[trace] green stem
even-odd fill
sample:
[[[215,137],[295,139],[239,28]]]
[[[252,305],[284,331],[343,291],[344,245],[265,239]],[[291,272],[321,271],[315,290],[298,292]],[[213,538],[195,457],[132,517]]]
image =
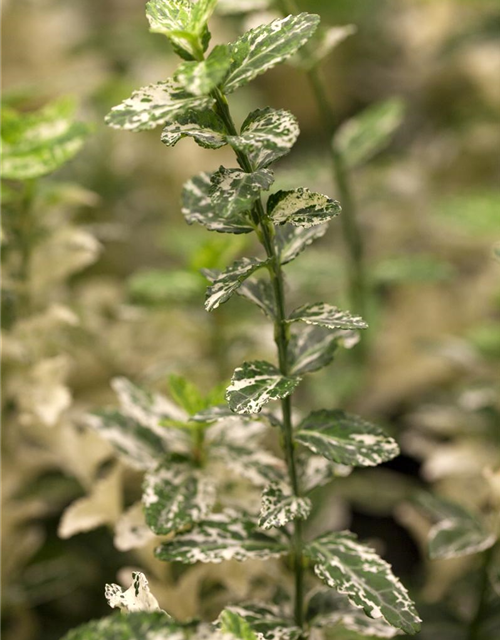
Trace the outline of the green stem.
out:
[[[481,570],[480,583],[478,593],[477,609],[470,623],[468,631],[467,640],[478,640],[480,636],[480,630],[481,624],[484,619],[485,612],[487,605],[487,599],[489,578],[488,573],[490,564],[493,557],[495,546],[494,546],[484,552]]]
[[[274,236],[274,228],[267,218],[260,197],[252,208],[252,218],[257,230],[257,234],[270,260],[269,269],[274,296],[276,312],[276,316],[274,324],[274,337],[278,352],[279,368],[282,375],[288,375],[288,353],[289,333],[286,314],[283,273],[273,240]],[[295,623],[302,629],[304,625],[304,575],[302,523],[299,519],[294,521],[294,529],[291,549],[294,562],[295,581],[294,612]],[[291,412],[291,400],[290,396],[281,400],[283,445],[291,487],[294,495],[300,497],[300,490],[297,469]],[[228,132],[232,135],[239,135],[231,116],[226,98],[218,89],[213,94],[216,101],[218,113],[222,119]],[[243,171],[250,173],[256,170],[246,153],[235,151]]]

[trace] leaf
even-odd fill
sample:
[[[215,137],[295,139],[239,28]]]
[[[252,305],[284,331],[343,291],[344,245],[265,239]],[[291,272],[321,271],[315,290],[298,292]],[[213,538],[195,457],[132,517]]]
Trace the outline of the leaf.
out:
[[[190,417],[190,421],[212,423],[231,418],[241,419],[241,417],[236,414],[234,414],[226,404],[213,406],[198,412]]]
[[[293,624],[293,622],[285,616],[278,606],[266,603],[253,602],[236,605],[231,605],[225,608],[224,612],[229,612],[238,616],[244,620],[251,628],[259,640],[299,640],[302,634],[301,630]]]
[[[306,228],[324,223],[336,216],[341,212],[341,207],[338,202],[322,194],[312,192],[306,188],[299,187],[299,188],[287,191],[281,190],[275,193],[270,196],[267,205],[267,211],[274,224],[278,224],[291,223],[292,225]]]
[[[231,15],[244,14],[256,11],[264,11],[270,8],[270,6],[273,0],[219,0],[217,7],[218,14],[223,15]]]
[[[417,503],[425,509],[437,523],[432,527],[429,533],[429,554],[432,559],[461,557],[480,552],[492,547],[497,542],[497,536],[491,531],[473,514],[459,505],[436,496],[422,493],[417,498]]]
[[[257,169],[268,167],[272,163],[288,153],[296,141],[300,133],[297,119],[289,111],[277,110],[268,107],[263,109],[258,109],[248,115],[242,126],[240,136],[227,136],[227,142],[236,150],[248,155],[253,166]]]
[[[334,463],[320,455],[312,455],[308,454],[307,456],[300,456],[299,460],[301,467],[301,478],[303,491],[307,493],[318,487],[323,486],[336,478],[340,478],[347,477],[352,472],[352,468],[348,466]]]
[[[309,498],[305,498],[293,495],[289,488],[286,484],[274,482],[267,486],[263,493],[259,523],[259,527],[265,530],[275,527],[283,527],[288,523],[296,519],[306,520],[309,516],[312,508],[312,504]]]
[[[237,413],[258,413],[268,401],[284,398],[291,394],[300,381],[300,377],[283,376],[277,368],[265,361],[246,362],[240,367],[236,369],[226,393],[226,398],[231,409]]]
[[[330,587],[347,596],[352,605],[363,609],[368,616],[375,619],[383,617],[388,623],[410,635],[417,633],[420,628],[420,619],[406,589],[394,575],[389,564],[380,558],[373,549],[358,542],[357,537],[350,532],[327,533],[306,546],[305,553],[313,561],[315,574]]]
[[[129,296],[135,304],[149,306],[163,306],[167,304],[198,300],[204,290],[204,284],[198,273],[193,273],[187,270],[163,269],[148,269],[138,271],[132,274],[127,283]]]
[[[161,611],[158,602],[149,589],[148,581],[145,575],[140,572],[132,572],[132,584],[125,592],[118,584],[106,584],[105,589],[105,596],[108,603],[111,608],[117,608],[128,613],[141,611],[144,612]]]
[[[231,442],[223,442],[210,450],[214,460],[218,459],[225,463],[230,471],[241,477],[250,481],[254,486],[262,487],[271,482],[281,481],[285,475],[285,467],[283,461],[267,451],[253,445],[250,446],[243,444]]]
[[[226,145],[224,129],[224,125],[218,116],[211,109],[207,109],[202,111],[188,111],[175,119],[175,121],[167,125],[162,132],[161,141],[168,146],[174,146],[181,138],[188,137],[192,137],[198,145],[204,148],[216,149]]]
[[[127,640],[143,638],[154,638],[154,640],[183,640],[185,636],[182,625],[175,623],[163,610],[153,612],[136,612],[128,614],[119,613],[94,621],[86,623],[67,633],[62,640]]]
[[[188,61],[181,64],[174,75],[174,79],[189,93],[196,96],[207,96],[222,83],[231,63],[227,45],[217,45],[206,59],[202,61]]]
[[[239,640],[257,640],[257,637],[248,622],[243,618],[233,611],[226,609],[221,613],[219,620],[221,625],[221,630],[223,634],[227,634]]]
[[[308,71],[313,69],[335,49],[340,44],[347,38],[356,33],[357,29],[355,25],[347,25],[325,28],[319,28],[315,33],[308,47],[305,47],[299,52],[294,60],[298,66]]]
[[[399,447],[393,439],[385,434],[382,430],[359,417],[348,414],[340,410],[321,410],[313,412],[301,422],[295,435],[296,440],[316,453],[334,462],[350,466],[375,466],[396,457],[399,453]]]
[[[288,264],[301,254],[312,242],[324,236],[327,230],[326,224],[309,227],[298,227],[287,224],[276,229],[275,243],[280,262],[283,265]]]
[[[236,261],[224,271],[218,274],[213,278],[213,271],[207,274],[212,282],[211,286],[208,287],[205,302],[205,309],[210,312],[217,308],[222,304],[227,301],[240,286],[243,281],[259,269],[267,265],[269,261],[265,261],[254,258],[243,258]]]
[[[206,401],[197,387],[183,376],[172,374],[169,377],[169,390],[171,395],[174,399],[186,412],[190,416],[206,408]]]
[[[244,234],[254,231],[254,227],[244,215],[240,214],[229,216],[223,216],[215,212],[212,205],[210,197],[210,192],[212,187],[211,174],[207,173],[200,173],[189,180],[185,183],[182,194],[182,212],[189,224],[196,222],[204,226],[209,230],[224,233]]]
[[[347,166],[351,168],[358,166],[366,162],[387,146],[396,129],[401,125],[404,115],[404,102],[396,97],[376,104],[369,107],[340,126],[334,138],[332,143],[341,154]]]
[[[266,559],[280,556],[287,552],[287,546],[285,540],[280,537],[272,537],[259,531],[253,521],[247,515],[228,509],[219,514],[214,514],[208,519],[194,526],[189,532],[178,535],[173,541],[165,543],[158,548],[155,553],[160,560],[171,562],[181,562],[187,564],[193,564],[197,562],[211,562],[218,563],[224,560]]]
[[[238,294],[252,302],[263,311],[265,315],[274,320],[276,313],[274,295],[272,286],[269,281],[249,278],[242,283],[237,291]]]
[[[143,547],[149,542],[154,539],[154,534],[146,524],[144,516],[142,503],[140,501],[135,503],[122,513],[115,525],[114,537],[113,542],[116,549],[123,552]]]
[[[247,32],[230,47],[230,51],[232,62],[230,69],[223,86],[223,90],[227,94],[234,91],[291,56],[311,37],[319,23],[319,17],[312,14],[302,13],[298,15],[291,15],[282,19],[275,20],[266,25],[261,25]]]
[[[338,337],[337,332],[329,330],[316,326],[308,325],[292,335],[288,347],[288,361],[291,375],[300,375],[316,371],[328,365],[333,361],[334,353],[337,347]]]
[[[249,211],[254,203],[258,198],[262,190],[268,190],[274,180],[273,173],[267,169],[260,169],[252,173],[247,173],[237,169],[221,168],[211,176],[212,187],[210,193],[210,198],[214,211],[221,216],[228,217]]]
[[[178,531],[209,516],[216,499],[215,487],[212,481],[187,464],[177,464],[170,462],[159,467],[145,476],[142,499],[147,524],[156,535],[165,535],[169,533]]]
[[[336,627],[341,623],[345,628],[365,636],[381,638],[392,638],[399,634],[399,630],[387,624],[383,618],[373,619],[366,616],[363,610],[351,605],[348,598],[329,589],[320,589],[313,595],[308,604],[306,615],[311,626],[321,628]]]
[[[2,108],[2,145],[1,174],[4,179],[19,180],[36,179],[51,173],[73,158],[81,149],[89,133],[89,129],[85,124],[74,121],[75,103],[71,100],[65,98],[53,102],[38,111],[22,114],[10,108]]]
[[[353,315],[346,311],[342,311],[336,307],[325,303],[314,303],[304,305],[293,311],[289,317],[288,322],[302,321],[308,324],[321,326],[333,329],[346,329],[351,330],[366,329],[368,326],[361,317]]]
[[[171,122],[183,114],[192,110],[207,110],[213,103],[213,98],[192,96],[170,79],[166,81],[149,85],[133,92],[131,97],[111,109],[105,119],[106,123],[113,128],[129,130],[134,132],[151,129]]]

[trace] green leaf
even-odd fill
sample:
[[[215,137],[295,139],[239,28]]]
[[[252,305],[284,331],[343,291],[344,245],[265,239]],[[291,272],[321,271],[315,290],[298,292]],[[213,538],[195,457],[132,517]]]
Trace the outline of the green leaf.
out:
[[[175,539],[160,546],[155,553],[160,560],[171,562],[181,562],[187,564],[193,564],[199,562],[219,562],[233,559],[241,561],[249,559],[264,559],[278,557],[287,552],[288,548],[284,538],[276,535],[272,537],[259,531],[255,523],[249,517],[242,513],[228,509],[219,514],[214,514],[208,519],[194,526],[189,532],[178,535]]]
[[[295,496],[290,489],[285,483],[280,483],[274,482],[267,486],[262,495],[262,501],[259,522],[259,527],[265,530],[275,527],[283,527],[288,523],[296,519],[306,520],[309,516],[312,508],[312,504],[309,498]]]
[[[278,159],[287,154],[295,143],[300,133],[297,119],[289,111],[277,110],[268,107],[263,109],[259,109],[249,114],[242,126],[240,136],[228,136],[227,142],[236,150],[247,154],[256,169],[265,168]]]
[[[263,190],[268,190],[274,180],[273,173],[267,169],[260,169],[252,173],[247,173],[237,169],[227,169],[222,167],[211,176],[212,186],[210,193],[211,201],[215,213],[227,218],[237,214],[248,212]]]
[[[239,640],[258,640],[249,623],[242,617],[233,611],[226,609],[221,613],[220,618],[221,630],[223,634],[227,634]]]
[[[209,516],[216,499],[215,487],[212,481],[187,464],[179,464],[168,462],[145,475],[142,498],[147,524],[156,535],[164,535],[178,531]]]
[[[159,611],[161,610],[156,599],[150,591],[147,578],[142,572],[132,572],[132,584],[127,590],[123,590],[118,584],[106,584],[105,589],[105,596],[108,603],[111,608],[117,608],[128,613],[141,611],[146,612]]]
[[[404,116],[404,104],[402,100],[394,98],[376,104],[366,109],[358,115],[350,119],[339,127],[332,144],[342,155],[345,163],[351,168],[358,166],[366,162],[388,145],[395,131],[400,125]]]
[[[285,18],[276,20],[266,25],[261,25],[247,32],[230,47],[232,63],[223,87],[224,93],[230,93],[234,91],[291,56],[311,37],[319,23],[319,16],[310,14],[302,13],[298,15],[291,15]]]
[[[389,564],[380,558],[371,547],[361,544],[353,533],[346,531],[335,533],[327,533],[306,546],[305,553],[313,561],[315,574],[330,587],[347,596],[353,606],[362,608],[369,617],[376,619],[383,617],[388,623],[410,635],[417,633],[420,628],[420,619],[406,589],[394,575]]]
[[[252,302],[263,311],[265,315],[274,320],[276,314],[275,307],[275,300],[272,286],[268,280],[260,280],[251,278],[243,282],[237,292],[238,294]]]
[[[267,205],[267,211],[274,224],[278,224],[291,223],[292,225],[306,228],[324,223],[336,216],[340,213],[341,207],[339,203],[322,194],[312,192],[305,188],[300,187],[296,189],[287,191],[281,190],[270,196]]]
[[[497,540],[497,536],[491,531],[473,514],[459,505],[439,497],[428,494],[420,494],[417,498],[417,503],[426,510],[437,523],[431,529],[429,533],[429,554],[432,559],[460,557],[481,552],[493,546]]]
[[[259,11],[264,11],[270,8],[273,0],[219,0],[217,7],[217,12],[221,15],[236,15]]]
[[[221,273],[216,274],[213,270],[209,272],[206,269],[204,272],[213,283],[208,287],[205,302],[205,309],[210,312],[217,308],[222,304],[227,301],[240,286],[243,281],[259,269],[265,266],[269,261],[265,261],[254,258],[243,258],[236,261],[229,267]]]
[[[222,83],[231,63],[228,47],[225,45],[217,45],[206,59],[200,62],[194,61],[188,61],[181,64],[174,75],[174,79],[187,91],[191,94],[197,96],[207,96]]]
[[[1,170],[2,178],[16,180],[36,179],[51,173],[73,158],[81,149],[89,133],[89,129],[85,124],[74,121],[75,103],[71,100],[65,98],[49,104],[39,111],[22,114],[10,108],[2,108],[2,147]]]
[[[291,374],[298,375],[316,371],[328,365],[333,361],[334,353],[337,347],[338,339],[337,331],[328,330],[321,327],[313,326],[306,326],[298,332],[293,333],[290,339],[288,351],[288,360]]]
[[[164,269],[149,269],[135,272],[128,281],[128,292],[131,300],[138,305],[163,305],[167,303],[192,301],[199,298],[204,289],[203,280],[198,273],[192,273],[186,270]]]
[[[129,130],[134,132],[151,129],[160,125],[164,125],[175,120],[183,114],[191,110],[202,111],[208,109],[213,103],[213,98],[192,96],[170,79],[169,80],[146,86],[132,93],[131,97],[114,107],[105,118],[105,122],[113,128]]]
[[[347,38],[355,33],[357,29],[355,25],[347,25],[325,28],[319,28],[315,33],[308,47],[304,47],[297,55],[294,61],[298,66],[308,71],[313,69],[335,49],[340,44]]]
[[[352,330],[365,329],[369,326],[358,316],[352,315],[348,312],[342,311],[336,307],[325,303],[314,303],[304,305],[293,311],[287,322],[292,322],[301,321],[313,325],[317,325],[333,329],[343,329]]]
[[[295,626],[292,621],[285,616],[278,606],[266,603],[262,603],[251,602],[226,607],[225,612],[229,612],[236,615],[245,620],[260,640],[299,640],[302,634],[302,630]]]
[[[268,401],[284,398],[291,394],[300,381],[300,377],[283,376],[277,368],[265,361],[246,362],[240,367],[236,369],[226,393],[226,398],[231,409],[237,413],[258,413]]]
[[[339,410],[321,410],[313,412],[302,421],[295,436],[295,440],[306,446],[314,452],[334,462],[350,466],[375,466],[396,457],[399,453],[399,448],[396,442],[377,427],[356,416],[351,415]]]
[[[321,628],[336,627],[340,624],[347,629],[365,636],[380,638],[392,638],[399,634],[399,630],[387,624],[383,618],[373,619],[366,616],[363,610],[351,605],[348,598],[329,589],[322,589],[315,592],[308,604],[306,616],[311,626]]]
[[[206,402],[203,396],[195,385],[182,376],[174,374],[169,376],[169,390],[172,397],[190,416],[206,408]]]
[[[175,637],[180,640],[184,637],[183,626],[174,622],[165,612],[135,612],[130,614],[118,613],[96,621],[92,621],[80,626],[66,634],[62,640],[127,640],[143,638],[153,638],[157,640],[170,640]]]
[[[275,243],[280,262],[283,265],[290,263],[299,255],[314,241],[324,236],[327,230],[326,224],[309,227],[297,227],[287,224],[279,227],[276,231]]]
[[[210,197],[210,192],[212,187],[211,174],[203,172],[197,175],[192,178],[185,183],[182,194],[182,212],[188,224],[192,224],[196,222],[206,227],[207,229],[221,233],[245,234],[254,231],[254,228],[244,215],[238,214],[227,217],[216,213],[213,208]]]
[[[223,122],[219,118],[210,108],[202,111],[189,111],[177,117],[175,121],[167,125],[162,132],[161,141],[168,146],[174,146],[181,138],[188,137],[192,137],[198,145],[204,148],[216,149],[226,145]]]
[[[225,463],[230,471],[239,476],[251,482],[254,486],[261,487],[265,486],[271,482],[281,481],[285,475],[285,467],[283,461],[265,450],[253,444],[250,446],[241,443],[229,442],[224,442],[211,449],[211,454],[214,459],[218,459]]]

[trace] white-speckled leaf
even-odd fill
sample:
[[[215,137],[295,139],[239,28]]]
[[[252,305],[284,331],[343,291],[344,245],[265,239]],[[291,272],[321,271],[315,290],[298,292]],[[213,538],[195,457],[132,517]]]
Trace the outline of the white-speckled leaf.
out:
[[[267,205],[267,211],[272,220],[276,224],[281,224],[290,223],[295,226],[307,228],[325,223],[337,215],[341,212],[341,207],[339,203],[325,195],[318,193],[312,192],[306,188],[300,187],[296,189],[285,191],[281,190],[270,196]]]
[[[302,13],[298,15],[291,15],[282,19],[275,20],[268,24],[261,25],[247,32],[233,44],[230,47],[232,64],[223,86],[224,93],[230,93],[249,82],[259,75],[270,69],[291,56],[309,39],[316,29],[319,23],[319,17],[312,14]]]
[[[256,279],[250,278],[243,282],[237,292],[238,294],[252,302],[260,309],[262,310],[267,317],[274,319],[276,314],[275,309],[275,300],[272,286],[268,280]]]
[[[347,38],[356,33],[357,29],[355,25],[346,25],[344,26],[337,26],[317,29],[308,47],[305,47],[299,51],[293,61],[298,66],[306,70],[312,69],[320,63],[325,58],[340,44]]]
[[[226,217],[248,212],[263,190],[268,190],[274,180],[273,173],[267,169],[260,169],[252,173],[247,173],[238,169],[221,168],[211,176],[212,185],[210,197],[214,212],[221,216]]]
[[[373,156],[387,146],[396,129],[400,126],[404,116],[404,103],[398,97],[374,104],[340,126],[334,138],[333,143],[338,151],[342,154],[345,163],[352,168],[370,160]]]
[[[293,621],[277,606],[272,604],[255,602],[227,606],[225,611],[233,613],[244,619],[249,625],[259,640],[297,640],[301,637],[302,633],[300,629],[294,625]],[[221,623],[219,618],[216,623]]]
[[[226,398],[231,409],[237,413],[258,413],[265,404],[271,400],[284,398],[291,394],[302,378],[295,376],[283,376],[275,366],[265,361],[246,362],[234,372],[231,383],[226,392]]]
[[[209,230],[224,233],[228,233],[241,234],[253,232],[254,228],[244,214],[238,214],[227,217],[215,212],[214,208],[211,203],[210,192],[212,188],[211,174],[205,172],[197,175],[186,182],[183,188],[182,197],[182,212],[188,224],[192,224],[196,222],[204,226]]]
[[[224,271],[219,273],[214,277],[215,273],[213,270],[204,272],[212,283],[208,288],[205,301],[205,309],[210,312],[217,308],[222,304],[227,301],[246,279],[256,271],[270,262],[253,258],[243,258],[236,261]]]
[[[288,357],[290,372],[295,375],[303,375],[303,374],[316,371],[328,365],[333,361],[334,353],[337,347],[338,338],[337,331],[325,329],[325,328],[312,325],[307,325],[291,335],[288,351]]]
[[[328,227],[326,224],[309,227],[297,227],[290,224],[286,224],[277,228],[275,239],[275,243],[281,264],[284,265],[289,263],[302,253],[306,247],[316,240],[324,236]]]
[[[114,107],[105,118],[106,123],[113,128],[129,130],[135,132],[154,128],[171,122],[181,115],[191,110],[205,110],[213,104],[213,99],[209,97],[203,97],[193,96],[170,80],[146,86],[132,93],[131,97]]]
[[[163,611],[153,612],[136,612],[128,614],[118,613],[104,618],[86,623],[67,633],[62,640],[138,640],[147,638],[157,640],[187,640],[186,628],[175,622]]]
[[[256,169],[267,167],[276,160],[287,154],[295,143],[300,133],[297,119],[289,111],[277,110],[268,107],[263,109],[259,109],[250,113],[244,122],[239,136],[228,136],[227,141],[234,149],[246,153]]]
[[[326,628],[331,627],[338,628],[339,623],[345,628],[365,636],[380,638],[392,638],[401,633],[399,629],[391,626],[382,618],[374,619],[367,616],[363,610],[352,605],[347,597],[335,592],[331,589],[321,589],[315,591],[308,604],[306,617],[312,627]]]
[[[226,144],[224,125],[218,116],[212,110],[208,109],[203,111],[189,111],[177,117],[174,122],[170,123],[162,130],[161,141],[168,146],[173,146],[182,138],[191,136],[200,147],[213,149],[220,148]]]
[[[298,458],[300,466],[301,480],[301,485],[304,492],[307,493],[318,487],[322,486],[337,478],[347,477],[352,471],[352,467],[340,464],[334,463],[320,455],[312,455],[308,452],[306,455],[302,455]]]
[[[264,449],[255,444],[245,445],[244,443],[224,442],[224,441],[211,449],[211,455],[214,460],[221,460],[231,472],[251,482],[254,486],[263,487],[272,482],[284,480],[286,469],[283,461]]]
[[[105,589],[105,596],[108,603],[111,608],[117,608],[128,613],[133,612],[144,612],[161,611],[158,602],[150,590],[146,576],[140,572],[132,572],[132,584],[127,590],[123,590],[118,584],[106,584]]]
[[[289,487],[284,483],[273,482],[265,488],[262,497],[261,509],[259,521],[259,527],[265,530],[275,527],[279,528],[296,519],[306,520],[309,516],[312,508],[310,498],[294,496]]]
[[[145,475],[142,500],[144,506],[146,521],[153,532],[158,535],[163,535],[180,530],[207,517],[215,504],[216,496],[215,486],[211,479],[187,464],[177,464],[173,462],[167,462]]]
[[[340,329],[353,330],[366,329],[368,326],[361,317],[353,315],[349,312],[341,310],[334,306],[324,303],[313,303],[304,305],[293,311],[288,320],[290,322],[302,321],[308,324],[321,326],[332,329]]]
[[[406,589],[392,572],[390,565],[378,556],[372,548],[360,543],[355,535],[347,531],[326,534],[305,546],[305,554],[313,561],[315,574],[330,587],[347,596],[352,605],[363,609],[368,616],[375,619],[383,618],[391,625],[412,636],[419,631],[421,621]]]
[[[201,96],[208,95],[217,87],[222,83],[231,63],[228,47],[227,45],[217,45],[206,59],[202,61],[187,61],[181,64],[174,75],[174,79],[189,93],[196,96]]]
[[[197,562],[212,562],[217,563],[227,560],[265,559],[280,556],[287,552],[288,548],[285,538],[276,533],[272,536],[263,533],[258,530],[255,522],[250,519],[246,514],[229,509],[219,514],[214,514],[208,519],[194,526],[189,532],[177,535],[175,539],[160,546],[155,553],[160,560],[171,562],[177,561],[187,564],[193,564]]]
[[[375,466],[396,457],[399,453],[399,448],[395,440],[385,434],[382,430],[359,417],[348,414],[341,410],[319,410],[312,413],[301,422],[295,435],[295,440],[309,448],[315,453],[321,455],[334,462],[350,466]]]

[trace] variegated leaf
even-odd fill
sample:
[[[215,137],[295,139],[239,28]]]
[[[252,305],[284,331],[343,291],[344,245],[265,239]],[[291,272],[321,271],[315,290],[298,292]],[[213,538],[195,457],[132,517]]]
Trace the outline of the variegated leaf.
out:
[[[291,15],[282,19],[275,20],[268,24],[259,26],[247,32],[230,47],[232,63],[223,86],[224,93],[230,93],[234,91],[291,56],[311,37],[319,23],[319,17],[312,14],[302,13],[298,15]]]
[[[266,530],[276,527],[283,527],[288,523],[296,519],[306,520],[310,514],[312,506],[310,499],[294,495],[285,483],[280,483],[274,482],[267,486],[262,495],[261,511],[259,521],[259,527]]]
[[[289,111],[277,110],[268,107],[263,109],[259,109],[249,114],[242,126],[239,136],[228,136],[227,141],[234,149],[247,154],[256,169],[265,168],[278,159],[287,154],[295,143],[300,133],[297,120]]]
[[[278,606],[266,603],[251,602],[226,607],[225,611],[235,614],[247,622],[259,640],[299,640],[302,634],[301,630],[295,626],[292,620],[288,618]],[[220,617],[217,621],[220,625]]]
[[[127,613],[136,612],[146,612],[161,611],[158,602],[150,590],[146,576],[140,572],[132,572],[132,584],[127,590],[123,590],[118,584],[106,584],[105,589],[105,596],[108,603],[111,608],[117,608]]]
[[[270,196],[267,205],[267,211],[272,220],[276,224],[290,223],[295,226],[307,228],[324,223],[336,216],[341,212],[341,207],[339,203],[325,195],[312,192],[306,188],[299,187],[297,189],[286,191],[281,190]]]
[[[212,110],[208,109],[203,111],[189,111],[177,117],[174,122],[167,125],[162,132],[161,141],[168,146],[174,146],[182,137],[192,137],[200,147],[214,149],[222,147],[226,144],[224,126],[219,117]]]
[[[183,188],[182,197],[182,212],[188,224],[192,224],[196,222],[204,226],[209,230],[224,233],[243,234],[253,232],[254,228],[247,218],[242,214],[238,214],[227,217],[215,212],[211,202],[210,193],[212,187],[211,174],[203,172],[195,176],[186,182]]]
[[[219,0],[217,7],[217,12],[221,15],[235,15],[258,11],[258,12],[267,10],[271,7],[273,0]]]
[[[187,640],[187,634],[184,626],[175,622],[164,612],[136,612],[128,614],[119,613],[97,620],[86,623],[68,632],[62,640],[126,640],[144,638],[154,638],[154,640]]]
[[[339,127],[333,141],[334,146],[341,154],[346,164],[350,167],[355,167],[369,160],[377,153],[387,146],[396,129],[400,126],[404,116],[404,104],[400,99],[394,98],[376,104],[366,109],[358,115],[350,119]]]
[[[359,417],[348,414],[341,410],[321,410],[313,412],[301,422],[295,435],[295,440],[309,448],[315,453],[321,455],[334,462],[350,466],[375,466],[396,457],[399,453],[399,447],[393,439],[385,434],[382,430]]]
[[[264,449],[257,447],[253,444],[250,446],[243,444],[231,442],[221,442],[218,446],[211,448],[211,454],[214,460],[221,460],[231,472],[251,482],[254,486],[262,487],[271,482],[280,481],[285,477],[285,466],[283,461]]]
[[[259,269],[265,266],[269,261],[260,260],[255,258],[243,258],[236,261],[224,271],[217,274],[214,279],[215,271],[206,271],[204,272],[212,283],[207,290],[205,305],[205,309],[210,312],[217,308],[222,304],[227,301],[240,286],[243,281]]]
[[[276,232],[275,241],[277,252],[282,265],[288,264],[304,251],[304,249],[314,241],[324,236],[327,229],[327,224],[308,227],[296,227],[289,224],[278,227]]]
[[[307,617],[311,626],[320,628],[337,627],[340,623],[345,628],[365,636],[380,638],[392,638],[401,633],[398,629],[389,625],[383,618],[374,619],[367,616],[363,610],[352,605],[346,597],[329,589],[319,589],[310,599],[307,609]]]
[[[306,546],[305,553],[313,561],[315,574],[330,587],[347,596],[352,605],[363,609],[368,616],[375,619],[383,618],[391,625],[412,636],[419,631],[421,621],[407,591],[396,576],[392,572],[390,565],[378,556],[371,547],[361,544],[353,533],[345,531],[325,534]]]
[[[187,464],[179,464],[168,462],[145,475],[142,498],[147,524],[156,535],[163,535],[180,530],[187,526],[200,521],[209,515],[215,503],[216,497],[215,485],[211,480]]]
[[[291,374],[298,375],[316,371],[330,364],[333,360],[333,355],[337,347],[337,331],[328,330],[322,327],[308,325],[297,332],[293,333],[290,339],[288,351],[288,357]]]
[[[276,314],[275,307],[275,300],[272,286],[268,280],[256,279],[251,278],[244,281],[237,292],[241,296],[252,302],[263,311],[265,315],[274,320]]]
[[[187,61],[181,64],[173,78],[187,91],[191,94],[198,96],[208,95],[217,87],[221,84],[229,68],[231,61],[227,45],[217,45],[206,59],[202,61]]]
[[[281,556],[288,551],[286,541],[282,536],[264,534],[257,529],[256,523],[243,513],[228,509],[220,514],[214,514],[208,519],[196,525],[188,532],[178,535],[173,541],[165,543],[158,548],[155,553],[160,560],[171,562],[181,562],[187,564],[193,564],[197,562],[212,562],[216,563],[233,559],[241,561],[249,559],[264,559]]]
[[[212,187],[210,193],[210,197],[213,209],[219,216],[229,217],[249,211],[263,190],[268,190],[274,180],[273,173],[267,169],[260,169],[252,173],[247,173],[237,169],[221,168],[211,176]]]
[[[340,44],[347,38],[356,33],[357,29],[355,25],[346,25],[326,28],[319,28],[315,33],[308,47],[304,47],[292,61],[307,71],[313,69]]]
[[[179,116],[191,110],[205,110],[213,104],[213,99],[209,97],[203,97],[193,96],[170,80],[146,86],[132,93],[131,97],[114,107],[105,118],[106,123],[113,128],[129,130],[135,132],[154,128],[160,125],[164,125],[175,120]]]
[[[309,453],[305,456],[300,456],[299,461],[301,472],[301,483],[303,491],[307,493],[318,487],[322,486],[337,478],[347,477],[352,471],[352,467],[334,463],[320,455],[310,455]]]
[[[237,413],[258,413],[268,401],[284,398],[291,394],[300,381],[301,377],[293,376],[283,376],[277,368],[265,361],[256,361],[246,363],[236,369],[226,393],[226,398],[231,409]]]
[[[138,501],[125,510],[119,518],[115,525],[114,536],[113,542],[116,549],[120,551],[124,552],[143,547],[149,542],[154,539],[154,534],[146,524],[144,515],[142,502]]]
[[[231,418],[241,419],[241,417],[231,411],[228,405],[222,404],[220,405],[213,406],[203,410],[190,417],[190,420],[197,422],[201,422],[212,423]]]
[[[225,640],[229,640],[233,639],[238,640],[258,640],[257,635],[256,635],[247,621],[234,612],[226,609],[220,614],[219,620],[220,628],[220,633],[215,637],[219,636]]]
[[[302,321],[308,324],[321,326],[332,329],[344,329],[351,330],[366,329],[368,326],[361,317],[353,315],[346,311],[343,311],[334,306],[324,303],[314,303],[304,305],[293,311],[288,320],[290,322]]]

